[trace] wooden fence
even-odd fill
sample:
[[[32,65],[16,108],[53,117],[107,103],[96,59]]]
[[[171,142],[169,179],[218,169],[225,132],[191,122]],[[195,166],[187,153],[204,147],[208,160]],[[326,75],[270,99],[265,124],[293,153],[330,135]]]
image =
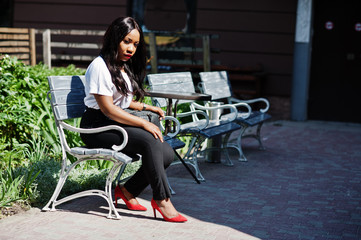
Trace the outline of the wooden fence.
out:
[[[154,73],[158,72],[159,65],[176,66],[199,65],[206,71],[211,70],[211,56],[210,39],[217,38],[217,35],[195,34],[172,33],[166,32],[146,32],[144,34],[148,49],[150,58],[151,72]],[[65,61],[82,61],[89,62],[95,58],[101,47],[100,37],[104,35],[104,31],[90,30],[70,30],[48,29],[36,30],[36,33],[42,35],[42,40],[43,62],[50,67],[52,66],[52,61],[64,60]],[[77,38],[86,39],[93,37],[93,42],[76,42],[73,40]],[[76,54],[77,50],[83,50],[82,54]],[[88,51],[88,54],[84,53],[85,49]],[[89,50],[94,50],[92,55]],[[52,39],[57,37],[57,41]]]
[[[25,28],[0,28],[0,55],[3,55],[7,54],[18,59],[23,61],[25,64],[32,65],[36,65],[36,60],[35,37],[35,30],[30,28],[31,29]]]
[[[150,67],[149,72],[154,73],[165,71],[188,71],[195,72],[216,70],[227,70],[233,87],[235,94],[246,95],[251,95],[256,97],[261,95],[261,83],[264,78],[264,73],[261,66],[255,66],[251,68],[230,68],[222,65],[215,60],[211,60],[211,54],[220,51],[211,47],[211,40],[218,38],[218,35],[202,34],[189,34],[169,32],[145,32],[144,34],[150,58]],[[101,41],[105,31],[93,30],[73,30],[49,29],[0,28],[0,54],[7,54],[14,56],[28,64],[35,65],[37,60],[41,61],[50,68],[54,66],[73,64],[86,68],[91,61],[98,55],[102,44]]]

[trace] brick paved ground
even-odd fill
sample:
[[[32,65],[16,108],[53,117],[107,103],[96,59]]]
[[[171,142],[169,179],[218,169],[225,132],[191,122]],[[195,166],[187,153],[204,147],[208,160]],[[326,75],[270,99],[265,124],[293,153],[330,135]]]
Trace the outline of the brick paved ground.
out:
[[[266,151],[258,151],[254,140],[244,140],[244,149],[249,161],[243,162],[234,161],[235,167],[227,167],[221,164],[213,164],[202,162],[200,167],[207,182],[197,185],[182,166],[172,166],[168,171],[170,182],[177,193],[172,199],[177,209],[189,219],[188,223],[180,224],[168,223],[161,220],[153,220],[151,209],[144,213],[133,212],[120,207],[121,220],[106,220],[107,208],[104,200],[98,197],[84,198],[59,207],[57,212],[42,212],[38,209],[33,209],[26,213],[10,217],[0,221],[0,239],[95,239],[99,240],[108,239],[223,239],[288,239],[361,239],[361,125],[339,123],[278,121],[266,124],[263,129],[263,135]],[[147,189],[139,199],[143,204],[150,208],[151,190]],[[232,152],[232,158],[236,160],[236,154]]]

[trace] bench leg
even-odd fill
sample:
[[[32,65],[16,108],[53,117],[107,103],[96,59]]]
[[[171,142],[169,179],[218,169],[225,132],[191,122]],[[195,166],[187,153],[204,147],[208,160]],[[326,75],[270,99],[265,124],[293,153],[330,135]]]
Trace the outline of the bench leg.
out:
[[[42,209],[42,211],[54,211],[56,210],[55,207],[56,200],[59,195],[67,177],[67,175],[60,175],[59,178],[58,182],[54,191],[52,195],[52,196],[48,202]],[[51,209],[50,207],[51,204]]]
[[[178,153],[176,150],[174,150],[175,154],[177,157],[182,163],[187,170],[192,176],[199,185],[200,183],[200,181],[198,179],[191,170],[183,159]]]
[[[63,165],[60,173],[58,182],[54,191],[50,199],[46,205],[42,208],[42,211],[56,211],[55,207],[56,205],[57,199],[61,191],[70,172],[70,171],[81,161],[77,162],[72,165]],[[63,164],[66,164],[66,159],[64,160],[63,158]],[[50,207],[51,204],[51,209]]]
[[[247,162],[247,159],[243,152],[241,142],[242,144],[242,137],[247,127],[243,123],[242,125],[241,123],[242,127],[237,138],[236,143],[228,143],[227,146],[229,148],[233,148],[237,150],[239,154],[239,158],[238,160],[243,162]]]
[[[257,136],[256,140],[257,139],[259,143],[259,149],[261,150],[265,150],[265,146],[264,148],[261,137],[261,127],[263,126],[263,122],[259,124],[257,128]]]
[[[228,166],[234,166],[234,165],[229,155],[228,148],[236,148],[238,151],[238,148],[236,144],[227,143],[230,137],[230,135],[234,132],[230,132],[226,134],[225,135],[221,141],[221,142],[220,146],[207,147],[206,149],[202,150],[201,149],[202,154],[209,152],[217,151],[218,152],[224,152],[225,156],[225,161],[221,162],[225,165]],[[213,163],[218,163],[218,161],[209,161],[205,160],[208,162]],[[222,136],[216,136],[218,137],[222,139]],[[199,156],[199,153],[198,154]]]
[[[127,180],[127,178],[125,179],[120,179],[125,170],[125,169],[127,165],[128,164],[123,164],[120,168],[119,172],[118,173],[115,181],[116,185],[118,185],[123,182]]]
[[[116,219],[120,219],[121,218],[115,208],[113,203],[112,196],[112,181],[114,177],[115,173],[120,167],[124,163],[120,162],[115,162],[108,175],[106,180],[105,191],[96,189],[79,192],[63,198],[57,201],[57,199],[64,185],[66,180],[70,173],[73,168],[81,162],[86,160],[85,159],[81,159],[70,165],[62,169],[57,185],[54,191],[52,196],[47,204],[42,209],[42,211],[56,211],[55,207],[61,204],[77,198],[88,196],[99,196],[104,198],[108,203],[109,208],[109,212],[107,218],[115,218],[111,215],[113,211]],[[91,159],[86,159],[89,160]],[[51,209],[50,207],[51,204]]]
[[[260,122],[257,126],[256,133],[254,134],[248,134],[241,136],[244,138],[251,138],[249,137],[256,139],[258,142],[260,151],[261,150],[265,150],[265,149],[262,142],[261,135],[261,129],[263,125],[263,122]]]
[[[228,141],[231,134],[232,133],[227,133],[224,138],[223,140],[222,147],[223,152],[224,150],[225,156],[225,160],[224,165],[229,166],[234,166],[234,165],[231,159],[230,158],[228,150]]]
[[[114,205],[113,199],[112,196],[112,184],[114,177],[114,176],[119,170],[121,168],[125,167],[126,164],[124,164],[121,162],[115,162],[109,173],[107,177],[105,189],[105,195],[106,195],[109,207],[109,212],[107,218],[114,218],[112,215],[112,211],[113,213],[114,211],[115,219],[121,219],[121,218],[116,209]]]
[[[194,136],[192,139],[187,152],[182,160],[184,160],[181,162],[185,165],[188,164],[192,166],[195,170],[195,179],[199,180],[197,182],[197,183],[200,181],[205,181],[205,179],[202,175],[199,168],[198,163],[198,156],[200,147],[202,142],[204,142],[205,138],[201,136]],[[194,174],[191,175],[194,177]]]

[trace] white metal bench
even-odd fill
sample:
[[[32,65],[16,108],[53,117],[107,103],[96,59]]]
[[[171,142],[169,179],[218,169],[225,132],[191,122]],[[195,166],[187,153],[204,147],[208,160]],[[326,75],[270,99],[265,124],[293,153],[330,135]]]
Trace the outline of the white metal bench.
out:
[[[108,202],[109,208],[108,218],[121,218],[114,206],[112,196],[112,184],[115,175],[118,171],[120,176],[126,164],[139,160],[142,156],[138,155],[130,156],[120,152],[126,146],[128,139],[127,132],[121,127],[115,125],[91,129],[85,129],[70,125],[67,120],[81,117],[85,110],[84,99],[85,96],[84,89],[85,76],[50,76],[48,79],[50,90],[48,93],[48,98],[51,103],[52,108],[60,140],[62,151],[62,165],[59,180],[52,196],[47,204],[42,210],[47,211],[55,211],[56,206],[68,201],[78,198],[88,196],[98,196],[102,197]],[[114,163],[108,174],[104,190],[92,189],[73,194],[58,200],[58,196],[70,173],[77,165],[84,161],[91,160],[101,160],[110,161]],[[66,135],[64,130],[80,133],[94,133],[112,130],[118,131],[124,136],[124,140],[122,144],[118,146],[113,146],[113,149],[95,148],[89,148],[81,146],[70,147],[66,139]],[[183,147],[185,144],[176,138],[172,138],[178,133],[176,132],[171,135],[164,138],[174,149]],[[73,163],[68,162],[67,154],[74,156],[77,160]],[[179,124],[179,122],[172,117],[166,116],[166,119],[170,119]]]
[[[216,107],[207,107],[190,100],[178,100],[176,104],[181,104],[190,103],[190,110],[191,111],[177,114],[177,118],[192,116],[192,121],[181,124],[178,136],[191,136],[192,138],[187,152],[183,158],[187,163],[194,167],[198,179],[204,181],[205,179],[200,172],[198,164],[198,157],[202,143],[207,139],[224,136],[223,142],[219,148],[211,150],[221,150],[225,153],[226,159],[225,165],[232,165],[227,149],[229,136],[235,131],[240,129],[243,127],[233,121],[236,117],[237,109],[232,105],[227,104]],[[183,92],[188,93],[195,93],[194,83],[193,82],[191,72],[176,72],[172,73],[150,74],[147,77],[151,91]],[[217,109],[229,109],[231,112],[228,118],[209,120],[209,118],[205,111],[216,110]],[[163,98],[152,98],[155,104],[161,107],[167,106],[167,101]],[[247,103],[242,104],[247,110],[245,116],[249,115],[251,110]],[[206,119],[199,119],[198,114],[206,115]]]
[[[246,103],[252,105],[252,112],[247,118],[243,112],[238,112],[236,122],[243,126],[242,130],[237,139],[236,144],[229,144],[239,151],[240,156],[239,161],[248,161],[243,152],[241,142],[243,138],[250,137],[254,138],[258,141],[260,149],[264,150],[261,137],[261,127],[265,121],[271,118],[271,115],[267,114],[269,107],[269,103],[267,99],[263,98],[258,98],[246,100],[237,99],[232,97],[232,93],[231,86],[228,80],[228,76],[226,71],[215,71],[211,72],[199,72],[201,82],[199,83],[199,87],[201,90],[201,92],[208,94],[212,96],[212,101],[224,101],[228,104],[232,104],[237,107],[241,104]],[[255,133],[248,134],[246,131],[248,128],[257,126]],[[254,104],[262,104],[264,108],[260,108],[259,110],[255,110]],[[227,114],[221,117],[228,117]]]

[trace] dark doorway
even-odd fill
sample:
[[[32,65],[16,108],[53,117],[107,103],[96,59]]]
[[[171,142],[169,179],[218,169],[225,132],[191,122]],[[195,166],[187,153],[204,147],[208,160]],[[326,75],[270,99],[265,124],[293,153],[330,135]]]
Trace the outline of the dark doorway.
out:
[[[314,23],[313,28],[314,32],[313,39],[311,72],[308,110],[308,119],[319,120],[349,122],[361,123],[361,1],[357,0],[337,0],[333,1],[323,0],[314,1]]]
[[[0,27],[12,27],[13,15],[13,0],[0,0]]]

